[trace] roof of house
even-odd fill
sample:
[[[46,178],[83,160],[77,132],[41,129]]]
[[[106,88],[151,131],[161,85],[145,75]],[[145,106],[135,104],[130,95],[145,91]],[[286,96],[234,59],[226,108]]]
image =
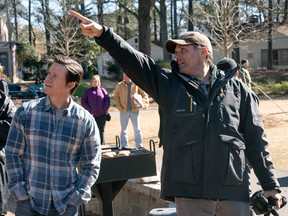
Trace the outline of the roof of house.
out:
[[[284,25],[282,25],[276,28],[276,31],[284,35],[288,36],[288,24]]]

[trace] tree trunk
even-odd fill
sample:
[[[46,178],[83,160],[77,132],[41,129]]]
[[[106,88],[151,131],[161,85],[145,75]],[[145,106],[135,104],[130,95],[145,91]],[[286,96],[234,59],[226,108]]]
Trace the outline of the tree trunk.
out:
[[[174,13],[173,11],[174,17],[173,21],[174,23],[174,29],[173,31],[174,33],[172,37],[174,38],[178,38],[178,32],[177,17],[177,0],[174,0],[173,3],[173,9]]]
[[[44,13],[45,29],[46,44],[47,50],[47,54],[50,55],[51,51],[51,35],[49,30],[48,25],[50,22],[49,5],[49,0],[45,0],[45,10],[43,11]]]
[[[15,40],[18,41],[18,26],[17,13],[16,0],[13,0],[12,3],[14,16],[15,28]]]
[[[31,0],[29,0],[28,9],[28,24],[29,32],[28,30],[29,34],[29,42],[31,46],[32,44],[32,30],[31,15]]]
[[[97,0],[97,4],[98,16],[97,14],[98,18],[98,23],[102,25],[104,24],[103,17],[103,0]]]
[[[268,11],[268,51],[267,68],[268,70],[272,70],[273,68],[273,58],[272,53],[273,55],[272,44],[272,39],[273,17],[272,8],[273,10],[273,5],[272,0],[269,0]]]
[[[235,33],[233,36],[233,45],[232,58],[238,63],[240,63],[240,55],[239,40],[236,35]],[[234,0],[234,7],[235,5],[234,10],[234,15],[235,13],[234,21],[238,27],[240,25],[239,20],[239,9],[238,4],[239,6],[239,0]]]
[[[7,64],[11,67],[8,68],[9,74],[10,78],[9,76],[11,82],[14,82],[15,78],[15,68],[14,66],[15,62],[13,57],[13,53],[12,36],[12,27],[10,22],[9,5],[8,0],[5,1],[6,11],[6,19],[7,17],[6,24],[8,29],[8,33],[9,51],[8,55],[9,53],[10,65],[9,63]]]
[[[285,24],[287,22],[288,8],[288,0],[285,0],[284,7],[284,11],[283,9],[284,12],[283,19],[281,23],[281,24]]]
[[[166,9],[165,0],[160,0],[160,41],[162,45],[163,49],[163,55],[164,61],[169,61],[171,60],[171,56],[166,50],[164,46],[165,46],[165,43],[168,38],[167,20],[167,13]]]
[[[139,28],[139,51],[140,51],[150,56],[151,56],[151,30],[150,25],[151,19],[151,15],[154,4],[154,0],[139,0],[138,12],[139,16],[138,21],[139,25],[138,30]]]
[[[280,23],[280,12],[279,7],[277,7],[276,12],[276,22],[279,23]],[[277,0],[277,5],[280,5],[280,0]]]
[[[50,55],[51,53],[51,47],[50,49],[51,43],[51,37],[49,29],[50,23],[49,5],[49,0],[41,0],[41,8],[44,21],[45,34],[46,44],[47,55]]]
[[[188,31],[194,31],[193,18],[193,0],[189,0],[189,4],[188,8],[189,6],[188,10],[189,14],[188,25]]]
[[[157,33],[158,29],[157,31],[157,26],[156,11],[155,7],[154,5],[153,15],[153,19],[154,33],[154,41],[158,41]]]
[[[169,0],[171,1],[170,4],[170,16],[171,30],[171,35],[173,39],[174,37],[174,31],[173,24],[174,26],[173,17],[173,1],[175,0]]]

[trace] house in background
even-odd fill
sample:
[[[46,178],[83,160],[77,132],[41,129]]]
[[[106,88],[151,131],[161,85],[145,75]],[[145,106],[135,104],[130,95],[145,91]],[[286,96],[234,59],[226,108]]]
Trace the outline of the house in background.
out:
[[[274,29],[272,37],[273,37],[272,45],[273,53],[273,68],[277,70],[288,70],[288,25],[284,25],[278,27]],[[267,39],[264,38],[263,40],[248,44],[244,46],[240,44],[240,59],[247,59],[249,62],[249,66],[252,70],[263,69],[267,68],[267,62],[268,44]],[[218,43],[213,43],[213,37],[211,34],[209,29],[202,25],[199,31],[207,35],[210,39],[212,43],[214,60],[215,64],[224,57],[224,52],[222,47],[216,44]],[[232,51],[230,51],[228,57],[232,57]],[[263,37],[268,37],[267,35],[263,35]]]
[[[272,39],[272,48],[273,68],[277,70],[288,70],[288,25],[283,25],[274,29]],[[241,59],[248,59],[250,66],[251,69],[254,70],[258,68],[267,68],[268,43],[267,40],[265,41],[261,41],[251,44],[244,49],[242,47],[240,50],[240,55]]]
[[[16,66],[16,45],[14,41],[9,42],[9,32],[8,28],[6,24],[6,18],[4,15],[0,14],[0,64],[5,67],[4,68],[4,73],[10,80],[14,80],[17,79]]]
[[[109,77],[109,75],[106,68],[107,68],[107,62],[112,62],[114,61],[112,57],[110,56],[108,52],[104,52],[100,54],[97,59],[98,70],[98,74],[102,77]],[[151,58],[155,61],[159,60],[163,60],[163,48],[155,43],[151,42]],[[128,43],[137,50],[139,50],[139,40],[138,36],[135,36],[127,40]]]

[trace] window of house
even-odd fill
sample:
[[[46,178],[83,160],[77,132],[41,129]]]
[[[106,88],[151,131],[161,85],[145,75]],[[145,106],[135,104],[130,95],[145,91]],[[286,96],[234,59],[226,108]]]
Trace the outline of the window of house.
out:
[[[267,67],[267,64],[268,54],[267,50],[261,50],[261,67]]]
[[[278,50],[273,50],[272,53],[272,59],[273,65],[278,65]]]
[[[282,50],[278,50],[278,57],[279,65],[288,65],[288,49],[280,49]]]
[[[250,59],[254,58],[253,57],[253,53],[252,52],[248,52],[247,54],[247,58]]]
[[[288,49],[276,49],[272,51],[272,57],[273,65],[277,66],[288,65]],[[268,52],[267,50],[261,50],[261,66],[267,66]]]

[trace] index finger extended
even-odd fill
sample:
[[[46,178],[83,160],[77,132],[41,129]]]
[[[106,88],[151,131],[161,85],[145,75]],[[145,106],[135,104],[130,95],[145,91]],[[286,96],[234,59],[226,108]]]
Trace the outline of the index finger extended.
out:
[[[77,12],[72,10],[69,10],[69,13],[80,20],[84,23],[86,24],[91,23],[91,20],[89,19]]]

